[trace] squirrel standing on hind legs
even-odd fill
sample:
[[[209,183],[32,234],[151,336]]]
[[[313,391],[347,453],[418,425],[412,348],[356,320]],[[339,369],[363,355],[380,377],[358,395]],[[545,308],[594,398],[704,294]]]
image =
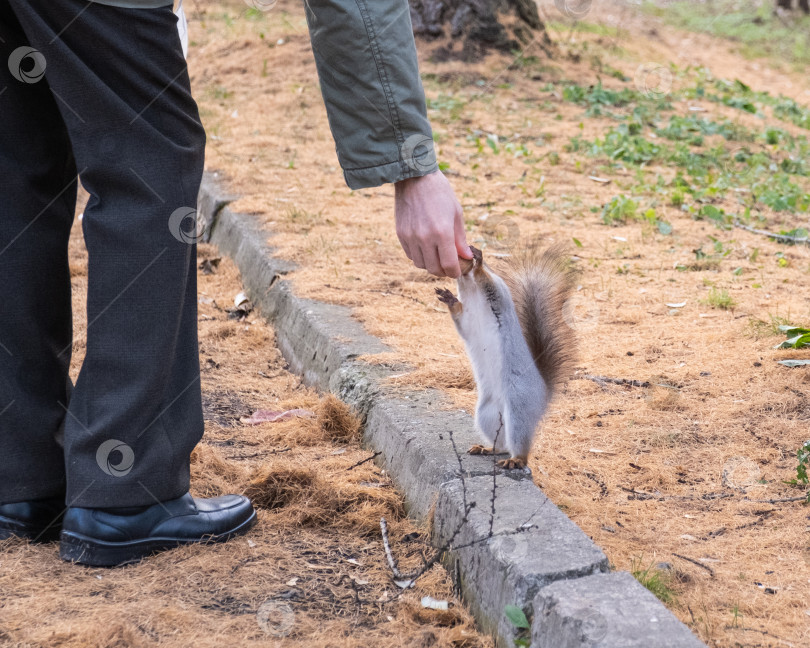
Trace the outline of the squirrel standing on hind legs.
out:
[[[460,258],[462,274],[458,279],[459,300],[447,289],[436,289],[438,298],[447,305],[470,359],[478,392],[475,420],[479,432],[489,446],[475,445],[469,450],[469,454],[497,454],[507,452],[512,456],[497,463],[501,468],[522,468],[526,466],[537,426],[544,415],[555,389],[569,375],[574,356],[575,341],[573,329],[565,322],[563,308],[573,288],[573,274],[559,249],[552,248],[540,253],[529,251],[509,262],[502,278],[484,263],[480,249],[472,248],[473,260]]]

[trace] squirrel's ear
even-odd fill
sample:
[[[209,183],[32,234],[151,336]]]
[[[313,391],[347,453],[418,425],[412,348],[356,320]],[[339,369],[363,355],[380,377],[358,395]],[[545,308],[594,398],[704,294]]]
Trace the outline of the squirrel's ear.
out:
[[[471,252],[472,250],[474,260],[480,264],[483,260],[482,251],[474,246],[470,246]]]

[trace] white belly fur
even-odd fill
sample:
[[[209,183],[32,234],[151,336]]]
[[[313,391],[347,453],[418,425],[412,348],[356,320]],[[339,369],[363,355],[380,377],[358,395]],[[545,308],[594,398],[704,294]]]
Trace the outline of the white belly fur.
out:
[[[488,399],[497,404],[497,408],[502,414],[505,409],[505,394],[503,394],[503,352],[497,321],[483,293],[475,285],[472,277],[462,277],[459,281],[459,296],[463,306],[460,322],[460,333],[465,343],[467,354],[471,362],[475,380],[478,390],[479,402]],[[505,446],[505,435],[502,431],[498,436],[497,447],[502,450]],[[491,443],[491,439],[487,439],[485,434],[484,441]]]

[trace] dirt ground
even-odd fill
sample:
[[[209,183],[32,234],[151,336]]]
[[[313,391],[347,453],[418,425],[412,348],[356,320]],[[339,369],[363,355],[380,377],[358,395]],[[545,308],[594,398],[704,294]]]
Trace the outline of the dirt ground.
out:
[[[672,102],[665,115],[699,116],[758,131],[773,123],[793,136],[807,133],[793,124],[682,92],[700,76],[739,79],[752,88],[810,103],[807,77],[773,61],[744,59],[733,44],[675,30],[623,3],[597,5],[587,20],[598,27],[552,26],[558,49],[551,60],[535,45],[517,57],[494,55],[477,64],[431,60],[437,44],[420,43],[422,71],[440,159],[464,206],[469,238],[492,260],[537,237],[568,244],[581,273],[572,316],[581,341],[577,373],[555,403],[537,439],[530,463],[542,489],[606,551],[614,567],[652,575],[669,607],[710,646],[800,646],[810,638],[810,514],[799,502],[777,501],[803,494],[784,482],[795,476],[796,450],[808,436],[810,380],[807,368],[787,369],[776,360],[808,357],[807,351],[775,351],[775,323],[810,324],[810,247],[781,245],[762,236],[697,219],[659,194],[678,170],[656,161],[637,170],[571,147],[572,137],[593,141],[618,123],[607,114],[586,114],[585,106],[566,100],[566,84],[637,89],[640,63],[667,68],[673,80],[661,93]],[[291,278],[299,295],[351,306],[357,319],[396,351],[372,360],[411,367],[397,382],[407,388],[444,387],[453,405],[473,409],[476,394],[464,350],[443,307],[434,299],[435,286],[453,286],[412,268],[398,246],[393,227],[391,186],[352,192],[343,183],[321,100],[302,7],[284,0],[265,12],[250,10],[239,0],[221,0],[214,4],[190,3],[192,80],[209,135],[207,168],[223,173],[239,199],[231,208],[254,215],[270,231],[279,255],[299,264]],[[602,207],[618,194],[629,194],[672,226],[671,235],[640,219],[610,227],[602,223]],[[808,226],[807,211],[779,212],[759,206],[756,213],[773,232]],[[716,196],[710,203],[729,213],[739,212],[744,188]],[[652,387],[630,387],[583,379],[587,374],[652,382]],[[713,297],[724,293],[729,298],[724,309]],[[552,3],[541,3],[548,18],[554,10]]]
[[[215,646],[411,647],[491,648],[493,642],[476,631],[471,616],[453,595],[452,584],[444,569],[436,565],[411,589],[403,591],[393,583],[383,550],[379,526],[381,515],[388,520],[392,546],[404,570],[419,566],[423,553],[430,555],[426,532],[404,517],[402,497],[359,444],[359,420],[335,398],[322,398],[289,372],[274,343],[274,331],[255,313],[237,321],[227,312],[242,289],[236,267],[212,246],[200,245],[199,324],[206,433],[192,457],[192,493],[201,497],[245,491],[259,508],[259,524],[245,536],[221,545],[185,547],[153,557],[138,564],[112,570],[69,565],[58,558],[57,544],[33,545],[17,540],[0,541],[0,645],[11,647],[113,648]],[[75,226],[70,247],[76,330],[83,330],[87,264],[79,225]],[[312,411],[315,417],[252,425],[240,421],[260,409],[282,411],[295,408]],[[420,602],[425,595],[449,603],[448,610],[427,609]],[[83,353],[82,342],[76,342],[71,373],[75,381]]]

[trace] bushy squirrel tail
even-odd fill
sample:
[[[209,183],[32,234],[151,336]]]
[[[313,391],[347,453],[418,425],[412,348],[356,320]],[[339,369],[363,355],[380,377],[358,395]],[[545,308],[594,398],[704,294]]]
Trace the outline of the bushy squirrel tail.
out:
[[[555,246],[542,251],[536,247],[526,248],[512,255],[505,263],[506,268],[502,275],[512,294],[522,331],[539,372],[551,391],[569,378],[576,360],[576,336],[565,315],[566,304],[573,292],[577,273],[572,267],[562,246]]]

